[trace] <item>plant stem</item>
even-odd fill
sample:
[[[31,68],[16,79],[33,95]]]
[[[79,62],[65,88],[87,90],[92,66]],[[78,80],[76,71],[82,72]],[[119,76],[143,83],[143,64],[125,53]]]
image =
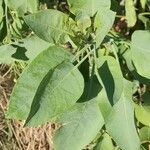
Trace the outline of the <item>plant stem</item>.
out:
[[[77,57],[88,49],[91,45],[88,44],[78,52],[76,54],[72,60],[73,63],[77,58]]]
[[[77,67],[81,65],[94,51],[95,50],[92,50],[88,53],[87,54],[84,58],[83,56],[83,59],[74,67]]]

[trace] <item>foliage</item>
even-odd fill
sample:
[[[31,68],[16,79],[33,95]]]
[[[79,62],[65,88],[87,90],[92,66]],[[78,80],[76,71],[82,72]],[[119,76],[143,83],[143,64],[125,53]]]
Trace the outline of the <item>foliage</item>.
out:
[[[25,126],[33,127],[52,122],[57,122],[59,127],[54,136],[54,149],[59,150],[80,150],[89,147],[96,150],[111,149],[134,150],[147,149],[149,141],[150,113],[150,69],[149,65],[150,51],[150,35],[149,26],[150,20],[146,15],[150,15],[149,10],[149,2],[144,0],[136,3],[132,0],[126,0],[122,6],[125,11],[120,10],[119,1],[115,0],[81,0],[53,1],[53,4],[48,4],[44,10],[40,10],[42,1],[14,0],[1,0],[0,17],[0,25],[1,31],[0,38],[1,42],[0,51],[0,63],[14,64],[16,62],[24,62],[28,64],[25,68],[17,81],[12,93],[9,106],[6,115],[8,119],[12,119],[25,120]],[[125,18],[117,19],[125,12],[127,24],[123,21],[123,28],[116,22],[121,22]],[[138,11],[134,7],[140,5]]]

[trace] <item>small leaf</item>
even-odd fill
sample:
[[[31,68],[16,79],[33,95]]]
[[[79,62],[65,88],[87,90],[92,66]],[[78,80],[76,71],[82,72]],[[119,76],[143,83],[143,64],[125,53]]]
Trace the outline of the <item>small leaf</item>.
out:
[[[149,118],[150,114],[150,93],[148,90],[142,95],[141,99],[142,99],[144,103],[142,104],[137,105],[139,104],[135,104],[135,115],[138,121],[145,125],[150,126],[150,116]]]
[[[112,26],[115,18],[115,15],[116,13],[110,10],[101,9],[103,10],[99,10],[96,15],[95,18],[94,23],[94,27],[96,31],[95,33],[96,35],[96,44],[98,48],[102,42],[104,38],[107,34]]]
[[[61,114],[75,104],[75,102],[79,99],[83,92],[84,86],[84,82],[83,78],[81,74],[76,67],[69,62],[63,62],[54,69],[53,72],[51,69],[47,76],[44,82],[46,83],[41,83],[41,87],[39,87],[32,104],[30,113],[27,119],[26,124],[28,126],[35,126],[43,124],[50,121],[52,118],[56,117]]]
[[[18,80],[17,83],[14,88],[11,96],[10,101],[9,107],[7,113],[7,117],[10,118],[14,118],[20,120],[25,120],[30,112],[31,106],[32,103],[39,86],[43,79],[48,73],[51,70],[61,63],[66,60],[70,60],[71,54],[66,51],[62,48],[54,46],[47,49],[41,53],[29,64],[27,68],[25,68],[22,74]]]
[[[138,19],[144,24],[145,28],[145,30],[149,30],[150,28],[150,20],[147,16],[142,13],[141,12],[138,16]]]
[[[121,149],[126,150],[139,150],[140,148],[140,143],[138,135],[136,131],[135,125],[134,122],[134,108],[133,108],[131,100],[132,100],[132,86],[126,81],[125,80],[124,86],[124,90],[120,99],[114,106],[112,111],[109,116],[106,123],[106,129],[107,129],[109,134],[113,137],[114,140],[118,145]]]
[[[132,43],[131,47],[132,53],[132,59],[136,69],[139,75],[140,74],[142,76],[147,78],[150,79],[150,70],[149,72],[150,68],[149,62],[150,54],[150,33],[147,29],[147,31],[138,30],[140,31],[135,31],[132,36]]]
[[[128,25],[128,27],[133,27],[135,24],[137,20],[136,13],[134,5],[134,1],[132,0],[125,0],[125,3],[126,17]]]
[[[135,70],[135,67],[133,66],[132,57],[131,48],[130,47],[125,45],[126,44],[122,44],[118,46],[119,52],[119,56],[120,54],[121,58],[122,56],[125,61],[129,70],[131,71]]]
[[[59,119],[60,124],[62,124],[62,127],[56,131],[54,138],[54,146],[55,150],[61,150],[59,149],[66,150],[78,150],[82,149],[94,139],[99,131],[102,127],[104,123],[104,121],[97,104],[95,101],[91,100],[91,101],[85,103],[81,103],[77,104],[73,107],[67,112]]]
[[[97,145],[94,149],[95,150],[114,150],[114,146],[112,142],[111,138],[106,132],[103,136],[103,138]]]
[[[147,1],[147,0],[140,0],[141,5],[144,10],[146,5]]]
[[[145,125],[150,126],[150,116],[149,118],[150,114],[150,109],[147,109],[140,104],[138,105],[139,104],[135,104],[135,114],[138,121]]]
[[[82,32],[85,32],[86,29],[91,26],[91,21],[90,17],[86,14],[82,13],[80,13],[76,16],[75,20],[76,18],[77,25]]]
[[[110,2],[111,4],[110,0],[104,0],[106,1],[102,0],[75,0],[77,1],[71,0],[67,0],[70,7],[69,8],[70,11],[76,15],[82,12],[85,14],[86,14],[92,17],[98,10],[102,8],[109,9],[110,7]]]
[[[141,141],[143,142],[150,141],[150,127],[146,126],[144,127],[142,127],[139,131],[139,136]]]
[[[69,36],[74,36],[73,31],[72,31],[75,27],[75,22],[67,15],[59,11],[50,9],[48,10],[41,11],[35,14],[29,15],[24,17],[25,21],[31,28],[35,33],[36,34],[42,39],[48,42],[57,44],[61,43],[63,44],[66,42],[68,42]]]

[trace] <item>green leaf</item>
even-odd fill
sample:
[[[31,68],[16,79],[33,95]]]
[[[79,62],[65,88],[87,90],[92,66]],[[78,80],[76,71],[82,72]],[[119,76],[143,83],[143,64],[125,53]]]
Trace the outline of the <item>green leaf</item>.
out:
[[[141,122],[141,123],[145,125],[150,126],[150,116],[149,118],[150,114],[150,111],[148,111],[145,109],[144,108],[142,105],[139,105],[135,104],[135,113],[137,120]]]
[[[36,36],[31,36],[33,37],[23,39],[17,42],[13,42],[15,43],[0,46],[0,63],[10,64],[14,62],[15,60],[20,61],[18,60],[29,61],[27,60],[31,61],[41,52],[46,49],[50,46],[53,45],[42,40]]]
[[[137,20],[136,13],[134,5],[134,1],[132,0],[125,0],[125,4],[126,16],[128,27],[133,27],[135,24]]]
[[[75,22],[67,15],[59,11],[50,9],[48,10],[41,11],[35,14],[29,15],[24,17],[25,21],[31,28],[35,33],[36,34],[42,39],[48,42],[57,44],[61,43],[63,44],[69,40],[69,35],[72,36],[74,36],[73,31],[72,31],[75,27]]]
[[[97,65],[99,69],[98,70],[100,76],[107,94],[107,96],[109,100],[112,105],[116,103],[120,98],[123,90],[123,77],[121,72],[120,67],[118,63],[113,57],[109,56],[105,56],[101,58],[99,58],[97,63],[98,63]]]
[[[139,131],[139,136],[141,141],[143,142],[150,141],[150,127],[146,126],[144,127],[142,127]]]
[[[31,37],[23,39],[24,40],[21,40],[15,44],[13,44],[18,46],[18,51],[21,51],[21,48],[25,48],[26,51],[25,54],[29,60],[30,61],[31,61],[40,53],[44,50],[53,45],[54,44],[49,43],[45,41],[44,41],[36,36],[31,36]]]
[[[4,45],[0,46],[0,63],[10,64],[14,61],[13,60],[11,56],[15,53],[17,48],[12,47],[14,46],[8,45]]]
[[[84,103],[80,103],[74,106],[59,119],[60,124],[62,124],[62,127],[56,131],[54,138],[54,146],[55,150],[61,150],[59,149],[68,150],[78,150],[82,149],[94,139],[101,128],[103,126],[104,122],[103,118],[101,114],[98,106],[96,102],[92,100],[91,101]]]
[[[28,12],[33,13],[35,13],[37,11],[38,5],[38,0],[31,0],[33,1],[29,0],[7,0],[7,3],[9,8],[18,12],[19,16],[23,16],[24,14]]]
[[[97,97],[97,99],[101,113],[102,113],[104,120],[106,120],[110,113],[112,109],[112,107],[108,99],[106,92],[107,91],[103,88],[99,93]]]
[[[102,88],[102,87],[99,83],[95,75],[93,75],[89,78],[90,79],[86,81],[85,84],[84,88],[84,92],[78,101],[79,103],[91,100],[91,99],[96,98],[97,100],[97,95],[98,95]],[[86,70],[84,68],[82,69]],[[83,76],[85,77],[84,74]],[[82,66],[84,67],[86,66]]]
[[[31,12],[29,13],[33,13],[37,12],[38,4],[38,0],[27,0],[27,11]]]
[[[150,126],[150,116],[149,118],[150,114],[150,92],[148,91],[147,91],[142,95],[142,99],[144,103],[142,104],[137,105],[139,104],[135,104],[135,115],[138,121],[145,125]]]
[[[61,114],[75,104],[75,102],[79,99],[83,92],[84,86],[84,82],[83,78],[81,74],[76,67],[69,62],[63,62],[63,63],[57,66],[53,71],[51,69],[47,76],[44,82],[46,83],[42,83],[38,90],[36,95],[35,96],[32,104],[30,113],[27,119],[26,124],[28,126],[35,126],[43,124],[49,121],[53,118],[56,117]]]
[[[150,54],[150,32],[148,31],[144,31],[138,30],[140,31],[135,31],[132,36],[132,43],[131,47],[132,53],[132,59],[138,73],[139,74],[142,76],[147,78],[150,79],[150,70],[149,72],[150,68],[149,62]]]
[[[16,0],[7,0],[7,4],[9,8],[10,6],[11,10],[13,8],[17,9],[23,5],[25,4],[26,0],[18,0],[20,1]]]
[[[131,100],[132,100],[132,86],[126,81],[125,80],[124,86],[124,90],[120,99],[114,106],[112,111],[109,116],[106,125],[106,129],[107,129],[109,134],[113,137],[114,140],[118,145],[121,149],[126,150],[139,150],[140,148],[140,143],[138,135],[136,131],[136,130],[134,122],[134,108],[133,108]]]
[[[144,24],[145,28],[145,30],[149,30],[150,28],[150,19],[145,15],[147,14],[141,13],[139,14],[138,15],[138,19]]]
[[[72,13],[76,15],[82,12],[85,14],[90,15],[88,16],[93,16],[99,9],[104,8],[108,9],[110,8],[110,4],[111,4],[110,0],[104,0],[106,1],[102,0],[75,0],[77,1],[71,0],[67,0],[70,7],[69,8],[69,9]]]
[[[147,0],[140,0],[141,5],[144,10],[146,5],[147,1]]]
[[[51,70],[61,63],[66,60],[69,60],[71,56],[70,53],[69,53],[62,48],[54,46],[47,49],[38,55],[24,70],[22,74],[18,80],[13,90],[10,100],[9,109],[8,107],[7,116],[9,118],[13,118],[17,119],[24,120],[27,118],[31,108],[31,105],[35,96],[39,86],[43,79],[48,73]]]
[[[86,14],[82,13],[79,13],[76,17],[75,19],[77,23],[77,25],[82,32],[85,32],[86,29],[91,26],[91,21],[90,17]]]
[[[97,47],[99,47],[102,42],[104,38],[107,34],[112,26],[114,22],[115,16],[116,13],[110,10],[109,10],[101,9],[103,10],[99,10],[96,15],[95,18],[94,23],[94,27],[96,31],[95,33],[96,37],[96,39],[95,37]]]
[[[97,102],[99,106],[101,112],[103,116],[104,120],[106,120],[108,116],[112,109],[112,107],[109,101],[105,90],[98,81],[95,75],[94,75],[88,80],[90,81],[86,82],[85,81],[84,92],[78,101],[80,103],[86,101],[88,101],[94,98],[95,98],[95,99]]]
[[[120,57],[124,57],[122,58],[124,59],[129,70],[131,71],[135,70],[135,67],[133,66],[132,57],[131,48],[128,46],[124,44],[122,44],[118,46],[119,52]]]
[[[95,150],[114,150],[114,146],[112,142],[111,138],[106,132],[103,136],[103,138],[97,145],[94,149]]]

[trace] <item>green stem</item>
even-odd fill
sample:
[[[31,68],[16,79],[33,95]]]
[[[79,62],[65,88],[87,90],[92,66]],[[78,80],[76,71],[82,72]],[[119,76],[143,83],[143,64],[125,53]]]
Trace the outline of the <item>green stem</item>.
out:
[[[83,57],[83,59],[74,67],[79,67],[90,55],[95,51],[93,50],[92,50],[88,53],[87,54],[87,55]]]
[[[150,15],[150,12],[143,12],[145,13],[140,13],[139,16]]]
[[[91,45],[88,44],[78,52],[76,54],[72,60],[72,62],[74,62],[78,56],[86,51]]]
[[[97,60],[98,59],[96,55],[96,47],[94,45],[94,59],[95,69],[95,73],[99,82],[100,83],[103,88],[104,86],[104,85],[102,81],[98,71]]]
[[[112,50],[118,63],[118,64],[121,64],[119,63],[119,59],[116,51],[116,47],[117,47],[116,44],[113,42],[113,44],[112,44]],[[114,46],[115,45],[115,46]],[[116,46],[116,47],[115,46]]]

